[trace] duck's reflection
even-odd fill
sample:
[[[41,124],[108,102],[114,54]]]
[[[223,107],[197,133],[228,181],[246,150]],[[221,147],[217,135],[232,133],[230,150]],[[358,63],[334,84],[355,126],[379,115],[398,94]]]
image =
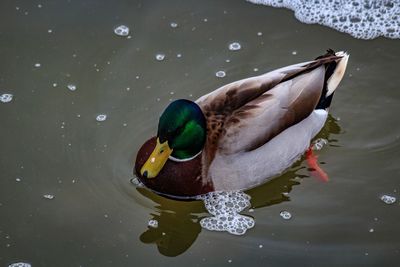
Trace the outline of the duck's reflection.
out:
[[[201,201],[185,201],[173,200],[156,194],[145,188],[138,188],[137,190],[144,196],[150,199],[156,203],[155,210],[156,208],[159,214],[153,213],[151,214],[153,219],[158,221],[158,228],[149,227],[140,237],[140,240],[144,243],[149,244],[153,243],[156,244],[159,251],[162,255],[173,257],[181,254],[187,250],[194,242],[201,231],[201,227],[199,223],[200,218],[199,214],[205,211]]]
[[[151,214],[153,219],[158,221],[158,227],[154,228],[149,226],[145,232],[141,234],[140,239],[143,243],[156,245],[160,253],[166,256],[172,257],[177,256],[185,252],[195,241],[201,231],[201,227],[199,223],[200,219],[204,216],[206,211],[201,201],[186,201],[170,199],[156,194],[145,188],[137,188],[138,192],[144,196],[150,199],[156,204],[155,208],[156,212]],[[303,165],[304,157],[289,170],[279,177],[267,183],[245,192],[251,196],[251,204],[252,208],[265,207],[291,200],[288,195],[294,185],[298,185],[302,179],[310,176],[304,163]],[[329,140],[330,146],[335,146],[336,139],[329,139],[329,134],[339,134],[341,130],[335,119],[329,115],[326,125],[316,138],[324,138]]]

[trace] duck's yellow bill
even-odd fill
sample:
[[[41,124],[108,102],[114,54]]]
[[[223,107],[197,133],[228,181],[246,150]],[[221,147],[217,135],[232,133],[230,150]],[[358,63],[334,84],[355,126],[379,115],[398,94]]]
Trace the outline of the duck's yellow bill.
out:
[[[173,150],[169,146],[167,141],[161,144],[159,140],[159,138],[157,138],[157,142],[156,146],[150,156],[142,167],[140,172],[143,177],[148,178],[153,178],[157,176],[165,164],[171,154]]]

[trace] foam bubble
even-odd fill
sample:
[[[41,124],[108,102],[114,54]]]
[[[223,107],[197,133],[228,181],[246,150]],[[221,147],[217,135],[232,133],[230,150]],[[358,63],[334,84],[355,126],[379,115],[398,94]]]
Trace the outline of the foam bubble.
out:
[[[233,51],[237,51],[241,49],[241,47],[240,43],[236,42],[232,42],[234,43],[229,44],[229,50]]]
[[[114,29],[114,33],[119,36],[123,36],[124,37],[129,35],[129,27],[128,27],[124,25],[121,25],[119,26]]]
[[[312,149],[315,150],[321,150],[324,146],[328,144],[328,140],[327,140],[323,138],[319,138],[317,139],[313,142]]]
[[[31,267],[31,264],[22,262],[16,262],[18,263],[13,263],[8,265],[8,267]]]
[[[297,19],[304,23],[311,24],[319,24],[330,27],[339,31],[347,33],[356,38],[365,39],[373,39],[382,36],[395,39],[400,38],[400,6],[397,1],[381,0],[372,1],[358,0],[341,1],[333,0],[316,0],[312,1],[304,0],[246,0],[256,4],[261,4],[279,8],[283,7],[293,10]]]
[[[215,73],[216,77],[221,78],[225,77],[226,75],[226,73],[225,72],[221,70],[222,71],[218,71]]]
[[[287,220],[291,219],[292,216],[290,212],[286,211],[282,211],[281,210],[280,215],[283,219]]]
[[[165,54],[159,53],[158,55],[157,53],[155,57],[157,61],[163,61],[165,58]]]
[[[0,101],[3,103],[8,103],[12,101],[13,97],[13,95],[11,94],[3,94],[1,95],[0,96]]]
[[[130,179],[130,182],[137,187],[145,187],[143,183],[136,177],[134,177]]]
[[[99,114],[96,118],[96,119],[98,122],[102,122],[106,120],[107,119],[107,115],[103,114]]]
[[[148,226],[153,228],[157,228],[158,226],[158,221],[154,219],[148,221]]]
[[[235,235],[243,235],[249,229],[255,226],[254,219],[248,216],[241,215],[238,213],[250,206],[250,196],[240,191],[232,191],[228,192],[213,192],[200,196],[199,199],[203,200],[205,207],[210,214],[215,216],[203,218],[200,222],[200,225],[204,228],[213,231],[226,231]]]
[[[54,195],[50,194],[45,194],[44,193],[43,198],[50,200],[54,199],[56,197]]]
[[[395,203],[396,201],[396,197],[388,195],[382,195],[381,198],[381,200],[385,203],[390,205],[391,204]]]
[[[70,91],[75,91],[77,88],[77,86],[73,84],[68,84],[67,87]]]

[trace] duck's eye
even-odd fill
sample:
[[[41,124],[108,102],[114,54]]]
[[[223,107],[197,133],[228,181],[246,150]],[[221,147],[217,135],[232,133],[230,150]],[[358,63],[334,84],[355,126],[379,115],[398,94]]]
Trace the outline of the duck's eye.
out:
[[[159,154],[162,154],[164,151],[164,149],[161,149],[159,152]]]

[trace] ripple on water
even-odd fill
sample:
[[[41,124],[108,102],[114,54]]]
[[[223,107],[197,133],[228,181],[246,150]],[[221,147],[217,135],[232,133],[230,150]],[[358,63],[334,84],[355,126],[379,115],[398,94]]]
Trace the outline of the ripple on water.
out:
[[[205,229],[213,231],[226,231],[235,235],[244,235],[248,229],[254,227],[255,223],[253,218],[238,213],[250,206],[250,196],[240,191],[231,191],[229,192],[213,192],[200,196],[199,199],[203,200],[205,207],[210,214],[215,216],[203,218],[200,222],[200,225]]]

